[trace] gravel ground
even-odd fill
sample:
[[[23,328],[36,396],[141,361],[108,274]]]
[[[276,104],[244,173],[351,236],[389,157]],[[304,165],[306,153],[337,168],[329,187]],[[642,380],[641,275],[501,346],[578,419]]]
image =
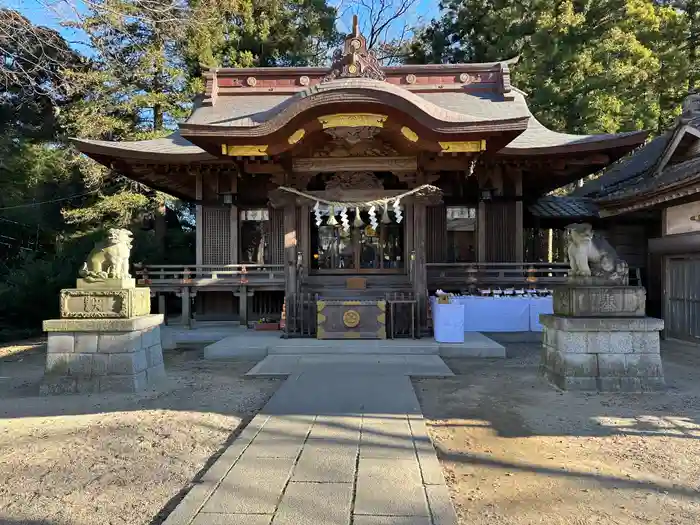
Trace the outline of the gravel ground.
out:
[[[265,403],[280,384],[278,380],[242,378],[255,363],[228,363],[203,361],[200,350],[165,353],[168,380],[157,388],[138,394],[38,396],[38,384],[43,373],[45,347],[40,341],[0,348],[0,525],[76,525],[159,524],[192,483]]]
[[[642,395],[604,395],[561,392],[547,385],[537,374],[539,351],[537,345],[508,345],[508,360],[445,360],[458,376],[445,380],[421,380],[414,383],[456,505],[461,525],[613,525],[643,524],[694,525],[700,521],[700,348],[665,342],[662,349],[668,392]]]

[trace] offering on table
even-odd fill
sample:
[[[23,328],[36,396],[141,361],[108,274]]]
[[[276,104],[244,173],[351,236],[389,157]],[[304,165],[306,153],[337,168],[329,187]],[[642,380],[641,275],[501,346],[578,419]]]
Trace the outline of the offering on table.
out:
[[[525,294],[525,290],[523,289],[519,289],[515,290],[515,295],[518,296],[524,296]]]
[[[483,296],[487,296],[491,295],[491,291],[490,288],[488,289],[480,289],[479,291],[482,297]]]

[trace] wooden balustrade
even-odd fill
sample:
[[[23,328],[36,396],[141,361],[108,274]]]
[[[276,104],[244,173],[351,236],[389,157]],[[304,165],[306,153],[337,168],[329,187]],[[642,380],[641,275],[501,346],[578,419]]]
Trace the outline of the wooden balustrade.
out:
[[[137,266],[135,272],[138,284],[156,288],[166,286],[195,286],[200,287],[210,285],[257,286],[284,284],[284,278],[283,265],[279,264],[262,265],[246,264],[232,264],[230,265],[149,265]]]

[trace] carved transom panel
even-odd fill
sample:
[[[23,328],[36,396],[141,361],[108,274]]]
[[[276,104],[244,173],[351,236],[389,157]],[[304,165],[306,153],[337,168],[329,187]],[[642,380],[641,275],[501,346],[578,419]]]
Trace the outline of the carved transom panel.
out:
[[[389,144],[376,138],[372,139],[359,138],[358,142],[351,142],[343,138],[336,138],[326,143],[321,147],[313,151],[312,157],[395,157],[400,154]],[[326,131],[334,131],[339,128],[334,128]]]
[[[372,140],[381,130],[380,128],[364,126],[365,127],[339,127],[326,129],[325,132],[335,140],[340,141],[344,141],[352,145],[356,144],[364,140]]]
[[[339,190],[362,189],[383,189],[383,184],[372,172],[342,172],[336,174],[326,182],[325,186],[326,190]]]

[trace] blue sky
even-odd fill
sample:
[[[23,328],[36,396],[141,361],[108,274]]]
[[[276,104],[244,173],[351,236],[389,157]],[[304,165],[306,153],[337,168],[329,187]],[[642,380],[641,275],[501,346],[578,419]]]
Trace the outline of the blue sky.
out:
[[[84,34],[71,28],[62,27],[61,22],[67,20],[74,20],[76,16],[75,8],[80,11],[85,8],[80,0],[5,0],[2,4],[11,9],[16,9],[35,24],[50,27],[60,32],[63,37],[75,47],[79,49],[81,42],[85,42],[86,38]],[[411,20],[419,17],[426,22],[438,15],[438,2],[434,0],[417,0],[411,15]],[[343,32],[349,32],[351,25],[350,13],[338,23],[338,29]],[[338,2],[331,0],[332,5]]]

